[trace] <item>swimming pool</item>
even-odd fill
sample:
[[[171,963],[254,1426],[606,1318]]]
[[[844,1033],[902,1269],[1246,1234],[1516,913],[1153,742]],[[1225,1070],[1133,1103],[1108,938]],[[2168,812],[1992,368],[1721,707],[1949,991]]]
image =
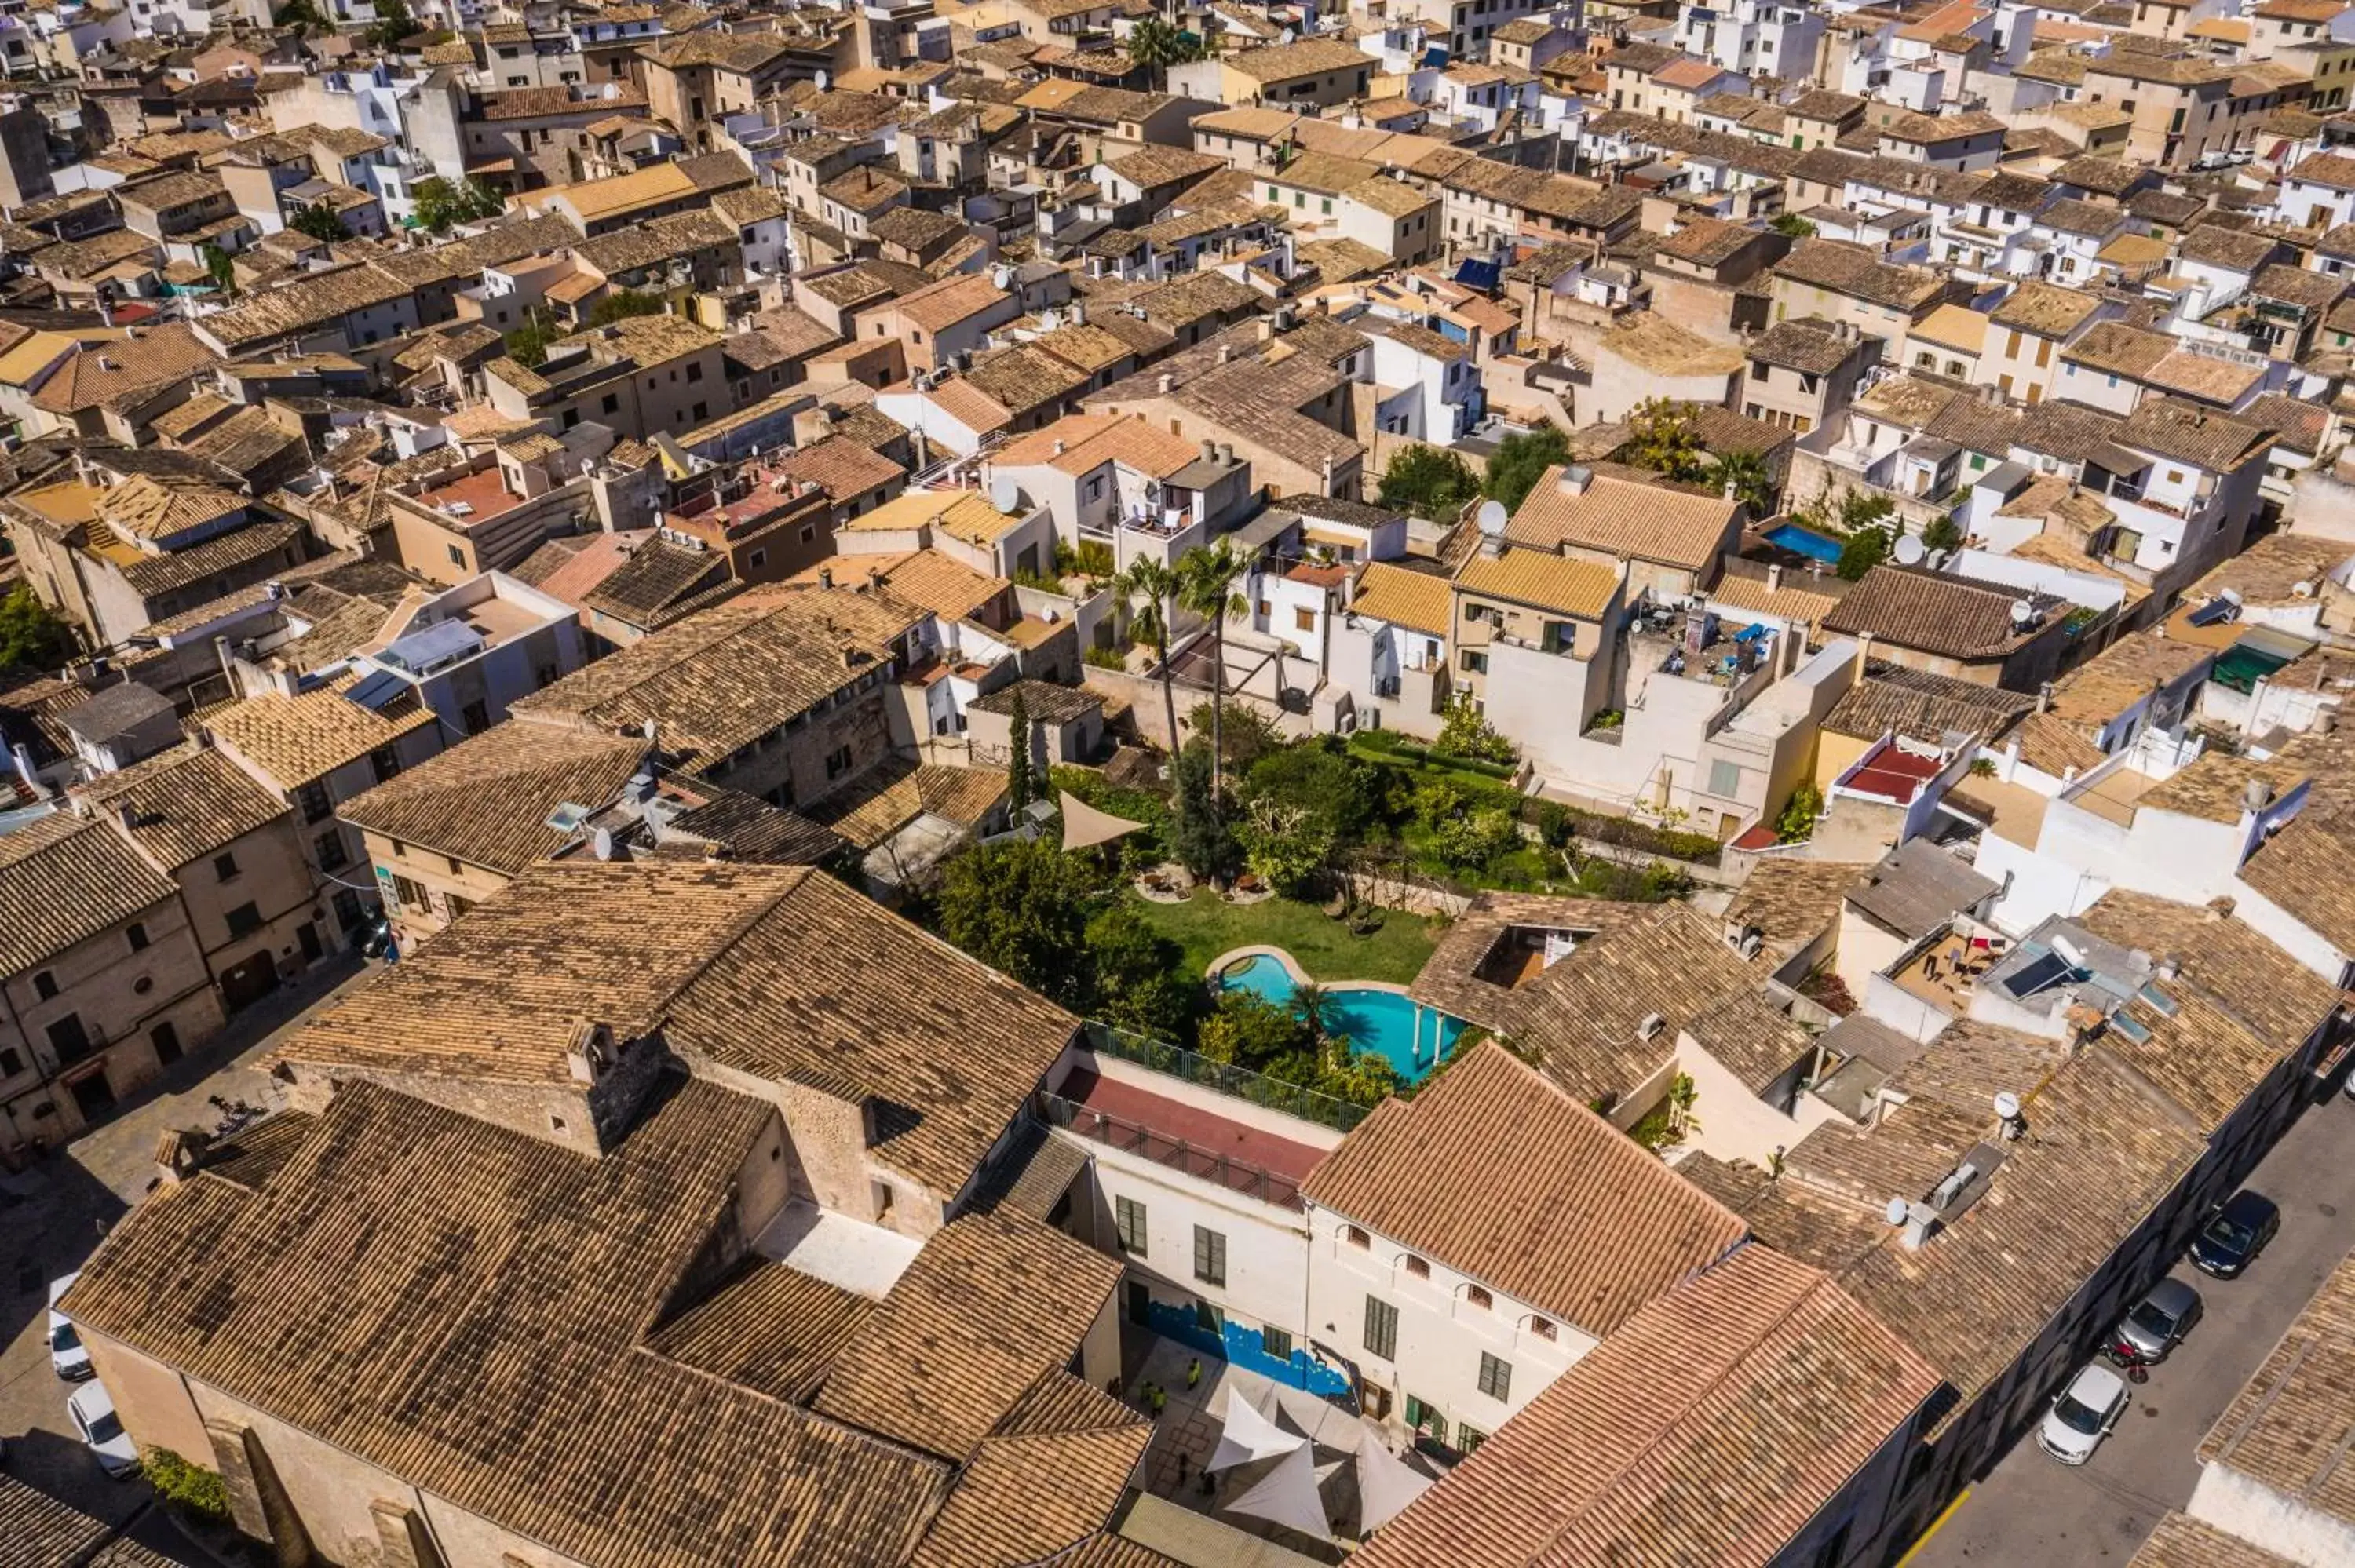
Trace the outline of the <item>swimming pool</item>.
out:
[[[1838,563],[1844,546],[1840,540],[1793,524],[1785,524],[1766,532],[1764,536],[1771,544],[1828,564]]]
[[[1333,1003],[1336,1032],[1347,1034],[1357,1050],[1378,1054],[1389,1060],[1402,1078],[1412,1084],[1429,1075],[1466,1026],[1464,1021],[1419,1004],[1403,993],[1369,987],[1335,984],[1323,989]],[[1296,986],[1282,959],[1261,952],[1227,968],[1220,976],[1221,987],[1241,987],[1281,1006],[1290,1003]]]

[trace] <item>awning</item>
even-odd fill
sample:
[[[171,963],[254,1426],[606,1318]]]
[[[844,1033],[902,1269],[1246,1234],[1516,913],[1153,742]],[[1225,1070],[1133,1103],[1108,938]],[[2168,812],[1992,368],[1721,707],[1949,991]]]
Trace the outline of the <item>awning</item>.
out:
[[[1114,816],[1089,806],[1066,789],[1059,792],[1064,826],[1062,846],[1066,852],[1111,842],[1140,828],[1143,824]]]

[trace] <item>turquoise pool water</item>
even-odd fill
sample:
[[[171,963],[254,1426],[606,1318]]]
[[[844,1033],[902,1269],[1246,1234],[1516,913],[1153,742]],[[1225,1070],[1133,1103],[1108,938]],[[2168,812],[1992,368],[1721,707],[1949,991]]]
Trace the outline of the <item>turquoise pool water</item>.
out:
[[[1769,542],[1788,550],[1828,564],[1838,563],[1843,549],[1841,541],[1796,524],[1785,524],[1766,532],[1764,537]]]
[[[1348,1035],[1356,1048],[1386,1056],[1404,1080],[1414,1083],[1429,1074],[1466,1026],[1464,1021],[1419,1004],[1406,995],[1387,991],[1337,984],[1323,988],[1335,1003],[1337,1030]],[[1221,986],[1244,988],[1278,1005],[1290,1003],[1295,986],[1282,961],[1261,953],[1226,969],[1220,977]]]

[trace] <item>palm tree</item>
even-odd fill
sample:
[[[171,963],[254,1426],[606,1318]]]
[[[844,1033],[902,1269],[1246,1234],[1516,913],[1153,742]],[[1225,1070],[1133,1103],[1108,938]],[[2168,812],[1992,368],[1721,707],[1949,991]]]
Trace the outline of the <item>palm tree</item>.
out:
[[[1769,513],[1774,494],[1773,478],[1762,455],[1754,451],[1730,451],[1713,460],[1707,471],[1707,482],[1732,499],[1747,504],[1753,517],[1764,517]]]
[[[1154,646],[1158,659],[1170,750],[1173,755],[1178,750],[1179,739],[1174,693],[1174,676],[1169,659],[1170,606],[1180,587],[1177,575],[1165,563],[1140,556],[1115,579],[1114,588],[1128,601],[1142,598],[1146,602],[1133,614],[1133,630]]]
[[[1221,538],[1213,546],[1190,548],[1178,562],[1178,601],[1182,607],[1208,618],[1211,624],[1213,661],[1213,701],[1211,709],[1212,800],[1215,814],[1223,791],[1223,631],[1227,616],[1249,611],[1245,600],[1231,589],[1251,564],[1229,538]]]
[[[1129,34],[1128,48],[1132,63],[1153,71],[1156,84],[1166,89],[1167,67],[1201,58],[1199,52],[1171,22],[1156,15],[1141,17]]]

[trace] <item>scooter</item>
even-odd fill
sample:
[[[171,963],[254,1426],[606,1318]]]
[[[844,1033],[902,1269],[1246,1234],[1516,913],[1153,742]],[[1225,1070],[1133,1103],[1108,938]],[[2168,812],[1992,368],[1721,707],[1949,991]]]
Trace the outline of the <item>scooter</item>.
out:
[[[2137,1384],[2146,1383],[2150,1376],[2148,1361],[2132,1347],[2120,1340],[2114,1338],[2105,1344],[2101,1352],[2104,1358],[2121,1370],[2130,1383]]]

